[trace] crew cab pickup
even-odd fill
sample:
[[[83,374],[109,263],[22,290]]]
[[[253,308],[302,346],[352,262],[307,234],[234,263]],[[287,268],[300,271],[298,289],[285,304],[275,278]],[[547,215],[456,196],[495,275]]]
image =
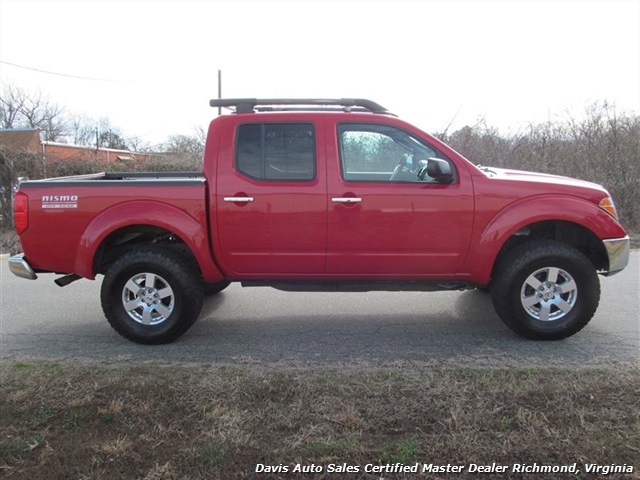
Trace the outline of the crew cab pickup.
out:
[[[593,317],[600,299],[599,275],[612,275],[628,264],[630,243],[608,192],[599,185],[564,177],[477,166],[434,137],[401,120],[376,103],[365,99],[212,99],[211,105],[232,110],[210,122],[202,172],[167,174],[108,173],[22,182],[15,196],[15,223],[25,253],[9,259],[10,269],[17,275],[34,280],[39,273],[54,272],[64,276],[55,281],[62,286],[80,278],[93,279],[102,274],[101,300],[105,316],[116,331],[134,342],[153,344],[172,342],[186,332],[199,316],[205,294],[220,291],[232,282],[295,291],[423,291],[476,288],[489,289],[497,314],[514,332],[531,339],[560,339],[579,332]]]

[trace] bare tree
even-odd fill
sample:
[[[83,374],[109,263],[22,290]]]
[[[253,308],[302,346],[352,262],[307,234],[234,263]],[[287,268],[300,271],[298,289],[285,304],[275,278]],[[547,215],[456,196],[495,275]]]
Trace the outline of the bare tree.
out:
[[[67,124],[64,108],[52,102],[40,92],[29,94],[12,84],[2,83],[0,94],[0,121],[3,128],[19,128],[24,127],[39,128],[43,133],[43,139],[49,141],[63,141],[67,133]]]
[[[169,137],[163,148],[164,151],[177,161],[191,165],[201,165],[204,152],[204,139],[196,130],[196,135],[173,135]]]
[[[119,128],[113,126],[109,118],[105,117],[96,118],[83,115],[73,115],[68,122],[68,135],[71,142],[76,145],[118,149],[129,149],[129,143]]]
[[[525,130],[515,135],[502,135],[494,128],[488,127],[484,119],[472,127],[467,126],[445,137],[449,144],[473,162],[491,166],[533,170],[579,178],[602,184],[610,190],[616,202],[623,224],[633,230],[640,229],[640,211],[637,207],[637,200],[640,195],[640,116],[633,113],[620,113],[609,102],[600,102],[587,107],[585,113],[578,117],[567,113],[565,121],[550,121],[538,124],[532,124]]]
[[[68,131],[68,122],[65,117],[65,109],[56,104],[46,103],[43,108],[44,110],[38,123],[34,126],[41,129],[44,135],[44,140],[49,141],[64,141]]]
[[[16,128],[21,117],[21,111],[23,108],[25,101],[25,92],[11,84],[3,82],[0,85],[0,126],[5,129]]]
[[[69,127],[69,138],[71,143],[75,145],[89,146],[97,144],[96,134],[97,124],[96,120],[85,115],[80,115],[76,114],[71,116],[68,123]]]
[[[203,152],[204,150],[204,146],[206,145],[206,141],[207,135],[208,133],[206,129],[202,127],[196,127],[194,130],[194,137],[202,146]]]
[[[127,144],[129,148],[132,152],[151,152],[152,150],[151,146],[147,142],[143,141],[140,137],[135,136],[127,138]]]

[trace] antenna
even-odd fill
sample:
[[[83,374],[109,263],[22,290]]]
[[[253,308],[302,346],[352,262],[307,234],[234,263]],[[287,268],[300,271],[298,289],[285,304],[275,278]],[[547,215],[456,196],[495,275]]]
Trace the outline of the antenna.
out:
[[[218,71],[218,99],[222,99],[222,73],[220,69]],[[220,116],[222,113],[222,106],[218,106],[218,115]]]

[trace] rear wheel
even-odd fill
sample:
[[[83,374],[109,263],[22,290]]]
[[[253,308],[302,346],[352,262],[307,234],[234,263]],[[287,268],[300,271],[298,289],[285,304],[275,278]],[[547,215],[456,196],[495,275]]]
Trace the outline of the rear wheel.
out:
[[[215,283],[208,284],[204,284],[204,295],[213,295],[219,293],[225,289],[229,286],[231,282],[227,280],[222,280],[222,281]]]
[[[172,252],[158,249],[159,250],[138,250],[126,254],[111,265],[106,274],[102,284],[101,297],[103,310],[111,326],[123,336],[135,342],[145,344],[157,344],[168,343],[176,339],[186,332],[198,318],[202,306],[203,296],[203,286],[199,274],[184,257]]]
[[[492,301],[498,314],[507,326],[517,333],[527,338],[539,340],[553,340],[565,338],[576,333],[586,326],[596,311],[600,296],[600,287],[595,268],[581,252],[568,245],[550,240],[541,240],[527,243],[514,248],[500,261],[495,270],[491,286]]]

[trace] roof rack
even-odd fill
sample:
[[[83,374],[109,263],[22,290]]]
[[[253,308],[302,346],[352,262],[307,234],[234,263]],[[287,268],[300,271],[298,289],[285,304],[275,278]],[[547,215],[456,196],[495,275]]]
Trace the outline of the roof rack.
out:
[[[299,110],[330,111],[342,110],[347,111],[363,111],[381,114],[391,114],[386,108],[373,101],[365,99],[346,98],[338,99],[268,99],[246,98],[236,98],[234,99],[214,99],[210,100],[210,106],[215,107],[220,107],[235,108],[235,113],[252,113],[256,111],[295,111]],[[311,106],[314,108],[299,108],[303,106]]]

